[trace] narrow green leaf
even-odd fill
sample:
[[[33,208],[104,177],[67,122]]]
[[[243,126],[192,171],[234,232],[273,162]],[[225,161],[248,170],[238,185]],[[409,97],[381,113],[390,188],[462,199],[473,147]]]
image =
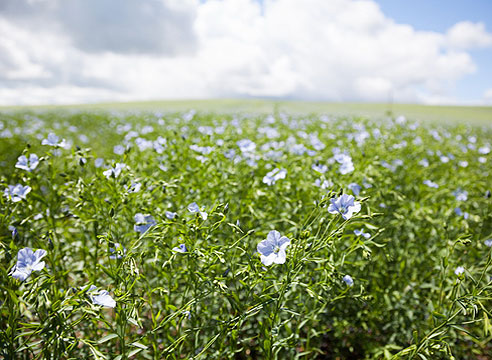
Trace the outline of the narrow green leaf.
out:
[[[118,335],[114,333],[110,333],[112,334],[109,334],[105,336],[98,341],[98,344],[101,344],[110,340],[114,338],[118,337]]]

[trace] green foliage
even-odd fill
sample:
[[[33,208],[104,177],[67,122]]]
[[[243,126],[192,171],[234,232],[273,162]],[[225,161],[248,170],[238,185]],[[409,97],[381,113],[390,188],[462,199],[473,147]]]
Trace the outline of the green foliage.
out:
[[[280,113],[266,117],[240,114],[66,112],[0,113],[0,274],[0,356],[11,359],[57,359],[80,358],[109,359],[322,359],[349,358],[372,359],[481,359],[491,354],[491,248],[485,241],[492,238],[491,187],[491,128],[462,126],[437,127],[400,119],[374,122],[364,118],[329,118],[325,116],[290,116]],[[285,263],[263,266],[256,248],[273,229],[290,239]],[[12,276],[21,248],[46,249],[45,266],[22,282]],[[355,195],[362,208],[347,220],[329,211],[331,202],[343,194]],[[20,155],[38,154],[40,163],[30,171],[16,167]],[[16,202],[6,189],[18,183],[32,190]],[[350,155],[355,169],[343,175],[337,153]],[[115,308],[99,303],[95,295],[105,289],[116,302]],[[59,146],[41,145],[50,132],[60,136]],[[286,176],[268,182],[274,169],[286,169]],[[200,207],[197,213],[187,209],[193,201]]]

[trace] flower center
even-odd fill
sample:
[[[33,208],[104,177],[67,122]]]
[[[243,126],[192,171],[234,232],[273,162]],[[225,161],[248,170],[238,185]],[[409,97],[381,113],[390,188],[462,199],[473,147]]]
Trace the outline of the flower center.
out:
[[[347,212],[347,208],[345,206],[341,206],[340,208],[340,212],[342,213],[346,213]]]
[[[279,250],[280,252],[280,247],[279,246],[275,246],[273,252],[276,254],[278,254]]]

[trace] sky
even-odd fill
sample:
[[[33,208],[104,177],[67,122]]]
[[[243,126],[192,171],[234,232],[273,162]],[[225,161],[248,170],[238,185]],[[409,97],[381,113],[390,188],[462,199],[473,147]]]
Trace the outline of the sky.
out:
[[[405,1],[401,0],[77,0],[0,0],[0,105],[59,104],[170,99],[259,98],[346,102],[393,102],[435,104],[492,105],[492,0]]]

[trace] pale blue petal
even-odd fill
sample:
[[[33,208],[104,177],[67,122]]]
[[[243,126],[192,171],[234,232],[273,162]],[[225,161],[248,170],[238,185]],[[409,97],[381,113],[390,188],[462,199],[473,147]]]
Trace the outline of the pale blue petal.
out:
[[[286,251],[281,249],[276,255],[275,259],[274,257],[274,262],[277,264],[284,264],[286,260]]]
[[[261,254],[267,256],[268,256],[274,252],[274,243],[271,241],[267,239],[260,242],[257,246],[257,251]]]
[[[279,246],[281,250],[285,251],[285,250],[290,244],[290,238],[289,240],[286,236],[282,236],[279,240],[278,242],[278,246]]]
[[[103,290],[104,291],[101,291],[99,295],[93,296],[92,299],[94,304],[99,305],[106,307],[113,308],[117,305],[116,304],[115,300],[111,297],[107,291]]]
[[[39,249],[34,252],[33,257],[35,261],[39,261],[41,259],[45,256],[46,256],[47,252],[48,251],[41,249]]]
[[[271,230],[267,236],[267,240],[272,241],[275,243],[273,244],[277,243],[281,236],[281,235],[278,231],[274,230]]]
[[[27,279],[30,276],[31,272],[32,271],[26,271],[23,269],[16,269],[11,275],[12,277],[21,281],[23,281]]]
[[[269,266],[272,265],[277,256],[277,255],[272,252],[272,253],[267,256],[263,255],[261,255],[261,261],[265,266]]]
[[[32,270],[37,271],[41,271],[45,266],[45,262],[43,261],[39,262],[37,262],[32,266]]]
[[[195,213],[200,211],[199,207],[196,202],[192,202],[194,203],[189,204],[187,208],[189,212]]]
[[[18,267],[23,266],[27,266],[27,265],[32,263],[32,259],[34,255],[33,250],[27,247],[20,250],[19,251],[17,256],[18,260],[17,265]]]
[[[339,209],[338,208],[333,202],[332,204],[330,204],[328,208],[328,212],[331,214],[337,214],[339,213]]]

